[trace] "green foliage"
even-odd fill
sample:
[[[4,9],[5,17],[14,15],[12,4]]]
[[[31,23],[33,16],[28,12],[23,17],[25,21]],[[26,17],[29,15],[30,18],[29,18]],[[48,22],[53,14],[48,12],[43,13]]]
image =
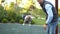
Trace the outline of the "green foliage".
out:
[[[7,23],[9,21],[5,18],[3,18],[1,22],[3,23]]]
[[[34,24],[39,25],[43,25],[45,22],[45,20],[34,18],[33,20]]]
[[[58,9],[58,15],[60,18],[60,9]]]
[[[19,23],[22,24],[23,22],[22,13],[21,15],[20,11],[23,12],[21,11],[25,8],[21,8],[17,6],[15,7],[13,6],[15,6],[13,2],[11,2],[10,7],[8,10],[4,10],[4,9],[1,5],[0,8],[0,21],[4,23],[5,22],[15,23]],[[26,9],[28,13],[32,14],[33,16],[38,18],[39,17],[40,17],[41,14],[43,18],[43,14],[44,14],[42,10],[38,9],[33,9],[35,10],[31,11],[28,9]],[[33,19],[31,24],[36,24],[37,22]],[[39,16],[37,16],[38,14]],[[37,19],[37,21],[38,21],[38,20]]]
[[[12,23],[15,23],[15,20],[13,19],[12,18],[10,22]]]
[[[22,24],[23,22],[22,14],[18,12],[20,12],[20,9],[19,11],[20,8],[16,8],[16,9],[12,6],[14,6],[14,3],[12,3],[9,10],[4,10],[4,9],[1,5],[0,8],[0,21],[4,23],[10,22],[11,23],[18,23]],[[32,15],[38,18],[37,14],[38,15],[42,15],[44,14],[42,10],[36,9],[34,10],[29,12],[29,9],[28,12],[29,14],[31,12]],[[33,19],[31,24],[39,24],[39,23],[38,19]],[[42,17],[43,17],[44,16],[42,16]]]
[[[43,11],[42,9],[35,9],[29,13],[33,14],[32,15],[36,17],[36,18],[41,17],[45,18],[46,16],[46,15]]]
[[[20,19],[19,22],[21,24],[23,24],[24,20],[23,22],[23,19]]]
[[[33,18],[31,24],[35,24],[35,22]]]
[[[4,10],[4,9],[0,4],[0,21],[4,18],[6,18],[6,10]]]

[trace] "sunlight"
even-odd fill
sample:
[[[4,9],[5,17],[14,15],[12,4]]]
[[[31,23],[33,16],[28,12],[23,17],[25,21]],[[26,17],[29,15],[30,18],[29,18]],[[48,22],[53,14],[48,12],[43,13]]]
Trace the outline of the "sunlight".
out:
[[[28,7],[29,5],[31,5],[31,2],[29,2],[29,0],[22,0],[22,2],[19,4],[19,7]],[[16,0],[5,0],[5,4],[7,4],[8,6],[10,6],[10,4],[12,2],[16,3]],[[33,0],[33,3],[36,3],[34,5],[35,7],[40,9],[41,8],[40,5],[38,4],[37,0]],[[51,2],[55,6],[55,0],[45,0]],[[59,3],[58,4],[58,7],[60,8],[60,0],[58,0]],[[31,0],[30,0],[31,1]],[[1,2],[0,3],[1,3]]]
[[[55,7],[55,0],[45,0],[51,2]]]
[[[9,4],[8,5],[9,7],[11,2],[17,3],[16,2],[16,0],[5,0],[5,3]]]
[[[58,6],[60,10],[60,0],[58,0]]]

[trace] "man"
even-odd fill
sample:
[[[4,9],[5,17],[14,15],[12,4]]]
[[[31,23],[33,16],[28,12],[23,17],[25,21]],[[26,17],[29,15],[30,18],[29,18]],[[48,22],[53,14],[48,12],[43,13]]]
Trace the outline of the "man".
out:
[[[46,18],[46,24],[44,24],[44,28],[46,28],[47,32],[46,34],[55,34],[55,32],[57,24],[58,16],[57,12],[55,8],[50,2],[43,0],[37,0],[42,8],[46,14],[47,15]]]

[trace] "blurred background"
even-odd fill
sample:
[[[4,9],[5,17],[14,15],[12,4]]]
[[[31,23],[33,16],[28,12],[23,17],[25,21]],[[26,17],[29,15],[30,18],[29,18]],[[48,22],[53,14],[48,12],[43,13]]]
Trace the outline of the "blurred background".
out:
[[[45,23],[45,17],[46,17],[46,14],[43,11],[39,4],[38,4],[37,0],[0,0],[0,23],[20,23],[21,24],[23,23],[23,18],[22,17],[23,17],[23,15],[25,15],[25,14],[31,14],[33,18],[32,18],[32,23],[31,24],[41,25]],[[59,15],[59,18],[58,19],[60,20],[60,0],[58,0],[58,15]],[[51,0],[45,0],[51,2],[55,6],[55,0],[52,0],[52,1]],[[33,7],[33,11],[31,7]],[[34,6],[34,7],[33,6]]]

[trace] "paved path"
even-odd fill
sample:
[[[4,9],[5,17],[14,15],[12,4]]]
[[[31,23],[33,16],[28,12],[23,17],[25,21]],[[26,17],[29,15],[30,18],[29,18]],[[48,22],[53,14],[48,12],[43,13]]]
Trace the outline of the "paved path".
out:
[[[24,25],[24,26],[20,24],[11,24],[13,23],[1,24],[0,22],[0,34],[46,34],[46,33],[42,26],[38,25],[34,25],[30,26],[28,25]],[[60,27],[59,29],[59,34],[60,32]]]

